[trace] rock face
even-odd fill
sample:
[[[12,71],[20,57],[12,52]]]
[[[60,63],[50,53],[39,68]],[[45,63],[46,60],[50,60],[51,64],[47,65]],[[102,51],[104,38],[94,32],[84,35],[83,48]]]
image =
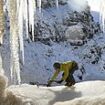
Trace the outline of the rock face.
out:
[[[47,9],[45,8],[55,7],[56,3],[56,0],[42,0],[42,8],[44,8]],[[67,4],[67,1],[69,0],[58,0],[59,4],[59,5],[63,5]]]
[[[83,27],[79,25],[75,25],[68,27],[68,28],[65,33],[65,36],[68,42],[69,41],[71,43],[76,42],[80,42],[84,43],[82,42],[86,35],[84,34],[82,29]]]
[[[33,104],[30,99],[26,98],[28,99],[23,98],[19,96],[17,96],[12,92],[7,89],[8,82],[6,81],[8,80],[6,76],[1,74],[0,75],[0,105],[33,105]]]
[[[93,18],[90,12],[90,8],[87,4],[83,11],[78,12],[73,10],[68,6],[69,4],[66,0],[64,3],[64,0],[59,0],[59,6],[60,4],[58,11],[56,8],[55,4],[55,0],[54,1],[50,0],[42,0],[42,13],[43,15],[39,16],[41,15],[37,13],[36,15],[38,15],[35,17],[39,17],[36,19],[35,28],[35,41],[40,41],[44,43],[44,44],[48,43],[49,44],[51,40],[55,42],[66,41],[67,41],[73,45],[83,45],[86,39],[88,38],[92,38],[94,34],[100,32],[100,25],[97,23],[95,23]],[[31,35],[31,30],[30,32],[30,37]],[[76,4],[77,6],[79,5],[77,4]]]

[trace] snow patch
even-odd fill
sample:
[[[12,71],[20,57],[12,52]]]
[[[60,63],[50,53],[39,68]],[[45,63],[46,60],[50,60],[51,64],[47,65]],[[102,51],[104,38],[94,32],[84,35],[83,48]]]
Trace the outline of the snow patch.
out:
[[[71,87],[62,86],[46,87],[39,86],[39,87],[26,84],[25,84],[18,86],[12,86],[8,88],[10,90],[16,94],[24,97],[27,97],[33,100],[33,102],[36,102],[38,103],[38,105],[44,105],[42,104],[47,105],[79,105],[77,104],[79,101],[80,105],[86,105],[87,102],[87,105],[94,105],[95,102],[95,105],[99,105],[100,102],[100,105],[104,105],[105,101],[104,102],[105,96],[105,81],[86,81],[88,82],[83,82],[75,84],[75,85],[70,88]],[[36,105],[35,103],[34,104]]]
[[[0,75],[0,105],[34,105],[31,100],[31,99],[21,97],[17,95],[16,95],[12,92],[7,89],[8,81],[7,77],[1,74]]]
[[[81,12],[81,11],[85,10],[88,4],[86,1],[87,0],[81,0],[83,1],[79,0],[68,0],[68,1],[70,8],[71,8],[75,11]]]

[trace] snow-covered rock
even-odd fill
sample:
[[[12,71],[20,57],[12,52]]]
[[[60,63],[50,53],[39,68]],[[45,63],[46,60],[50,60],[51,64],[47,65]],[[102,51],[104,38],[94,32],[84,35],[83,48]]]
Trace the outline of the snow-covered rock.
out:
[[[56,0],[51,1],[53,0],[42,0],[42,8],[47,8],[54,7],[56,4]],[[60,5],[64,5],[68,3],[66,2],[69,0],[58,0],[58,4]]]
[[[55,104],[53,105],[105,105],[105,95],[100,95],[98,96],[91,97],[89,96],[90,97],[85,97],[72,100],[73,101],[62,102],[58,102]]]
[[[90,9],[87,2],[84,0],[83,2],[82,0],[82,4],[78,2],[81,2],[81,1],[79,0],[73,0],[75,1],[70,0],[65,3],[67,4],[61,5],[60,4],[58,11],[57,8],[54,6],[56,2],[56,0],[53,1],[49,0],[46,1],[42,0],[42,7],[43,7],[44,4],[46,8],[42,8],[42,9],[41,14],[39,14],[38,10],[36,14],[35,29],[35,41],[40,41],[42,42],[44,40],[52,40],[57,42],[62,41],[66,40],[65,39],[66,30],[72,26],[78,25],[78,23],[82,24],[83,30],[83,34],[84,32],[85,36],[92,36],[96,33],[94,32],[93,32],[97,26],[93,27],[93,26],[95,23],[92,16],[90,12]],[[73,7],[79,8],[78,10],[81,8],[83,10],[79,11],[76,10],[78,9],[73,9]],[[64,3],[64,0],[59,0],[59,5],[61,2]],[[32,33],[30,30],[30,36],[32,39]]]
[[[26,98],[18,96],[19,95],[16,95],[12,92],[7,89],[8,81],[7,77],[5,75],[1,74],[0,75],[0,105],[34,105],[32,104],[33,102],[32,103],[31,99]]]
[[[82,28],[83,30],[83,26],[77,25],[75,25],[73,26],[68,27],[68,28],[65,33],[65,36],[68,42],[79,41],[83,41],[83,40],[86,36],[83,32]]]
[[[105,81],[89,81],[85,82],[77,83],[73,86],[72,87],[60,86],[48,87],[42,86],[30,85],[26,84],[18,85],[9,86],[7,89],[7,77],[3,76],[5,75],[0,74],[0,105],[44,105],[42,104],[47,105],[105,105]]]
[[[87,82],[78,83],[74,85],[74,86],[70,88],[70,87],[61,86],[47,87],[40,86],[38,87],[34,85],[33,86],[31,85],[24,84],[20,86],[12,86],[8,88],[10,90],[16,94],[16,95],[29,98],[30,100],[31,98],[34,103],[34,105],[44,105],[42,104],[47,105],[104,105],[105,103],[105,81],[90,81],[92,82],[87,81]]]

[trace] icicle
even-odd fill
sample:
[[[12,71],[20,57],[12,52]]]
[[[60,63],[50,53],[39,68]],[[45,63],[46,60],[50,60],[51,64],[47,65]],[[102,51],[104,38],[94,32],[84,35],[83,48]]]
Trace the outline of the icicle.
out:
[[[20,84],[21,80],[20,76],[20,72],[19,57],[19,50],[18,35],[18,28],[17,13],[17,5],[15,4],[17,4],[16,0],[10,0],[9,3],[9,9],[10,23],[10,37],[11,51],[11,78],[14,84],[18,84],[16,83]]]
[[[36,4],[35,5],[35,0],[9,0],[9,8],[10,24],[10,36],[11,52],[11,78],[12,80],[16,85],[17,81],[19,85],[21,81],[20,75],[20,71],[19,58],[19,51],[21,52],[23,60],[23,64],[24,62],[24,42],[23,37],[24,39],[23,35],[24,31],[23,33],[24,20],[25,20],[26,36],[28,38],[29,38],[28,33],[28,24],[29,22],[29,27],[32,31],[32,39],[34,42],[34,16],[36,8],[35,6]],[[20,51],[19,48],[19,44],[20,46]]]
[[[29,25],[30,23],[29,27],[32,31],[32,41],[34,41],[34,17],[35,11],[36,9],[34,8],[36,8],[35,5],[35,0],[29,0]]]
[[[99,13],[100,11],[99,18],[99,22],[101,22],[102,15],[101,10],[102,12],[101,2],[100,0],[99,9]]]
[[[19,8],[20,4],[20,0],[16,0],[17,2],[16,1],[17,5],[17,11]]]
[[[57,12],[57,17],[59,18],[60,15],[59,11],[59,7],[58,0],[56,0],[56,4]]]
[[[0,0],[0,44],[4,43],[3,42],[4,29],[4,17],[3,4],[3,0]]]
[[[62,23],[62,18],[61,13],[59,9],[59,1],[57,0],[55,2],[57,10],[57,14],[56,15],[60,23]]]
[[[41,4],[42,0],[37,0],[37,5],[39,9],[40,14],[41,12]]]
[[[1,51],[0,54],[0,74],[4,74],[4,71],[2,66],[2,62]]]
[[[28,11],[28,1],[26,0],[24,0],[24,17],[26,30],[26,39],[29,39],[29,35],[28,24],[29,20]]]
[[[20,47],[20,51],[22,58],[22,62],[24,65],[24,46],[23,33],[23,20],[24,16],[23,18],[24,14],[24,10],[23,12],[24,7],[23,3],[24,4],[23,0],[21,0],[20,3],[20,5],[18,9],[19,10],[18,13],[19,13],[18,16],[18,20],[19,34],[19,39]]]
[[[59,9],[59,5],[58,0],[56,0],[56,8]]]
[[[103,31],[104,33],[105,31],[105,3],[104,5],[105,0],[101,0],[100,3],[100,20],[101,28]]]
[[[100,17],[99,15],[99,20],[101,28],[102,30],[102,8],[101,4],[102,2],[100,0],[100,15],[99,13]]]
[[[3,44],[3,40],[4,32],[4,17],[3,4],[3,0],[0,0],[0,44]],[[0,48],[0,73],[4,74],[4,71],[2,65],[2,61],[1,52],[2,50]]]
[[[103,13],[102,20],[102,29],[104,33],[105,31],[105,15]]]
[[[16,83],[20,84],[21,80],[20,75],[20,69],[19,60],[19,56],[18,51],[19,53],[18,48],[19,48],[18,43],[19,45],[18,41],[18,37],[12,35],[16,35],[16,32],[14,32],[12,33],[11,34],[11,39],[10,37],[11,43],[11,79],[14,84],[18,84]],[[12,31],[12,29],[10,30]],[[15,29],[13,30],[15,31]]]

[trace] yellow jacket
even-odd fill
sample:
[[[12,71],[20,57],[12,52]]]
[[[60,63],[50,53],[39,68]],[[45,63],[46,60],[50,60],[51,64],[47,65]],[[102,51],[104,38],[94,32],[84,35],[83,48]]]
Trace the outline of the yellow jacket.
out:
[[[72,71],[73,67],[73,62],[69,61],[67,62],[61,63],[60,70],[56,70],[54,74],[50,80],[51,81],[55,80],[59,73],[62,71],[64,72],[64,77],[63,75],[62,80],[66,80],[68,76],[70,71]]]

